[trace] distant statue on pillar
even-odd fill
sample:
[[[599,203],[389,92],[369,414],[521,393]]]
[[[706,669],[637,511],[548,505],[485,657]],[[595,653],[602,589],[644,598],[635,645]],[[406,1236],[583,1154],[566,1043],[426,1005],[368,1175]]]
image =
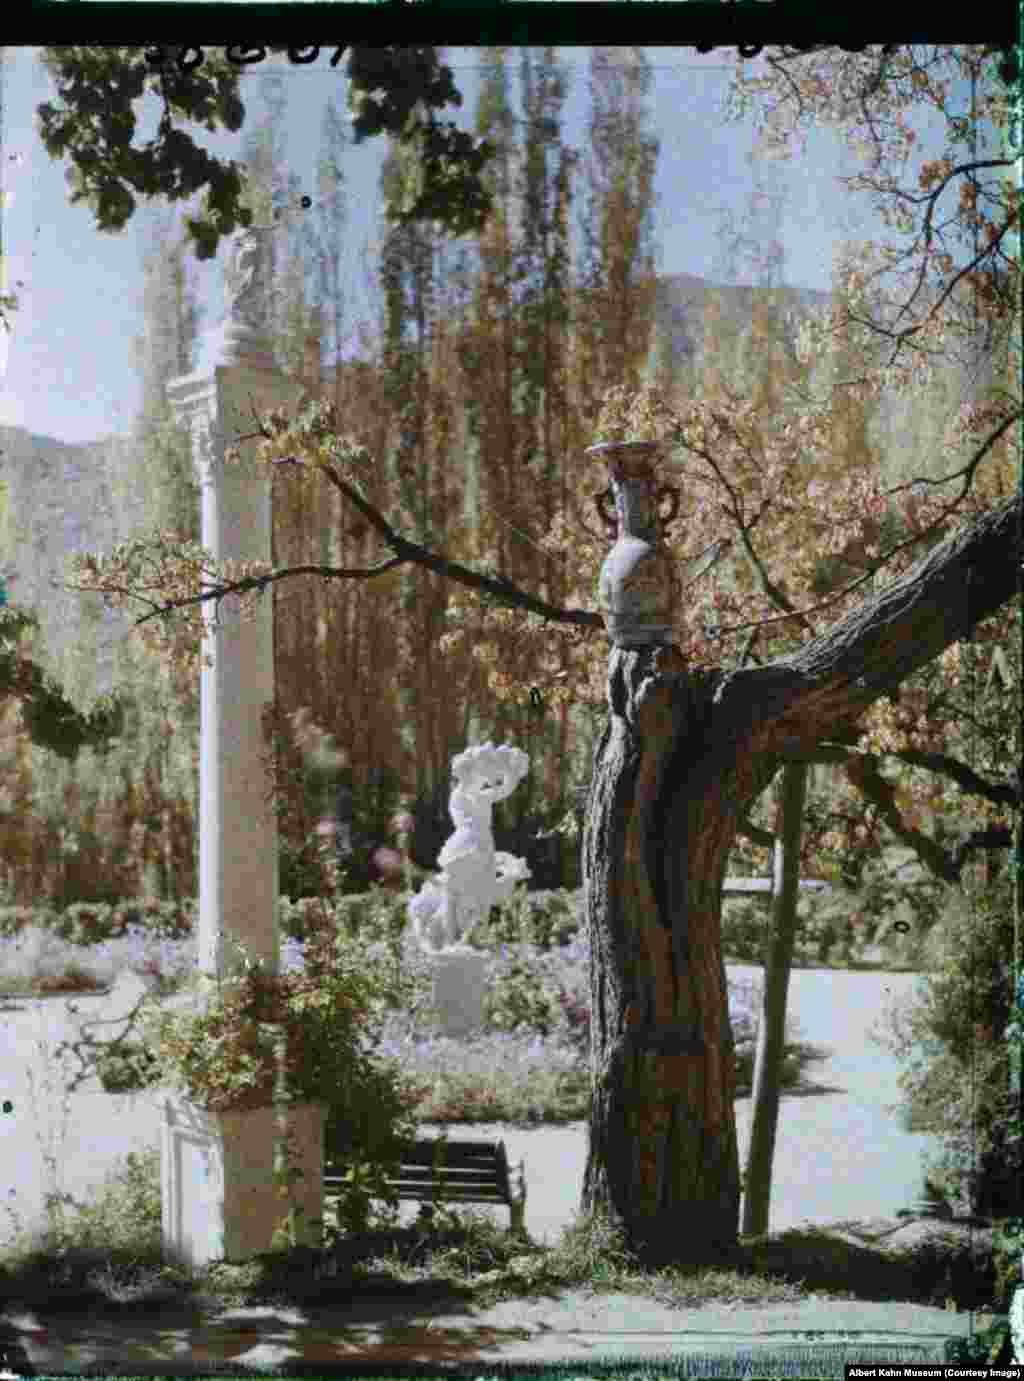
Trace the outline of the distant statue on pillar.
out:
[[[271,273],[271,227],[252,226],[231,238],[225,272],[225,318],[231,322],[247,326],[260,333],[267,329]]]
[[[270,308],[272,284],[272,226],[251,226],[229,238],[224,270],[225,306],[221,321],[203,332],[199,351],[198,372],[203,373],[221,365],[244,362],[263,368],[274,368]]]

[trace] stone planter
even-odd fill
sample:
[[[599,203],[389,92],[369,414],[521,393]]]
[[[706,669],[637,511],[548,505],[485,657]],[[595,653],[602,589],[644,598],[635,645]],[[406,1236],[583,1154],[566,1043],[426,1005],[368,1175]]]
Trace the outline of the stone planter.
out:
[[[253,1108],[212,1114],[179,1094],[165,1097],[161,1152],[163,1241],[173,1255],[195,1267],[216,1261],[239,1263],[271,1250],[274,1229],[293,1203],[305,1213],[295,1234],[300,1244],[318,1248],[322,1243],[324,1105],[317,1103],[266,1104]],[[303,1170],[304,1178],[293,1185],[289,1199],[278,1195],[273,1179],[275,1142],[281,1131],[278,1113],[291,1137],[289,1166]]]

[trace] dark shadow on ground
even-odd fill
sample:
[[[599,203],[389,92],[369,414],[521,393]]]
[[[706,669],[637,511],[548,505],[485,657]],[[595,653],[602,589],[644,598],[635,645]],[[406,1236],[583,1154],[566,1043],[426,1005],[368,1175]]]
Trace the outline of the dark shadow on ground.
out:
[[[772,1277],[798,1285],[807,1292],[843,1293],[866,1302],[905,1302],[945,1309],[951,1299],[958,1311],[992,1308],[1005,1313],[1010,1301],[999,1298],[994,1265],[985,1254],[962,1250],[923,1250],[908,1262],[886,1258],[882,1253],[845,1242],[840,1244],[812,1230],[795,1229],[776,1238],[740,1239],[737,1249],[723,1260],[738,1273]]]
[[[377,1325],[395,1317],[471,1315],[485,1307],[472,1287],[438,1273],[404,1281],[376,1267],[403,1232],[374,1235],[373,1248],[339,1254],[302,1249],[266,1268],[262,1277],[229,1278],[234,1268],[216,1268],[210,1276],[175,1285],[148,1274],[149,1261],[132,1263],[128,1252],[120,1266],[137,1268],[126,1272],[101,1270],[88,1284],[62,1286],[52,1261],[0,1275],[0,1309],[19,1307],[44,1311],[48,1320],[80,1318],[148,1326],[159,1320],[161,1329],[204,1327],[226,1312],[285,1309],[330,1313],[355,1325]],[[773,1279],[792,1286],[800,1297],[815,1293],[879,1303],[914,1303],[943,1309],[951,1299],[958,1310],[992,1309],[1005,1314],[1010,1302],[999,1297],[991,1256],[971,1248],[923,1250],[909,1261],[888,1258],[881,1252],[809,1227],[779,1234],[740,1239],[735,1248],[705,1265],[751,1278],[751,1307],[757,1302],[757,1280]],[[514,1279],[488,1298],[559,1300],[578,1291],[604,1293],[593,1281],[575,1286],[540,1275]],[[100,1268],[111,1258],[106,1252],[73,1252],[76,1282],[84,1281],[90,1260]],[[653,1300],[666,1301],[666,1283],[652,1280],[650,1290],[636,1292]],[[547,1252],[527,1239],[521,1250],[542,1262]],[[405,1236],[404,1269],[418,1269],[408,1253],[411,1237]],[[111,1275],[132,1281],[111,1289]],[[497,1260],[480,1270],[500,1268]],[[621,1293],[623,1286],[608,1286],[613,1293]],[[236,1306],[231,1295],[245,1296]],[[326,1274],[329,1262],[337,1274]]]

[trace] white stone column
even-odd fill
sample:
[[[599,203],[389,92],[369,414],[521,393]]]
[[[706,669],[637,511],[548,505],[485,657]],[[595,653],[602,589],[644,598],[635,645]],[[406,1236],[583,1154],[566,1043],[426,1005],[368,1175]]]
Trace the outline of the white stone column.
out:
[[[260,596],[254,619],[240,620],[237,596],[203,604],[203,651],[213,664],[201,667],[200,837],[198,966],[202,975],[223,979],[238,973],[242,962],[233,942],[243,942],[268,973],[278,972],[278,834],[264,761],[263,710],[274,697],[272,589]],[[267,335],[264,307],[252,299],[266,284],[267,232],[244,235],[230,247],[230,307],[246,304],[203,338],[200,368],[171,382],[168,393],[177,416],[190,427],[201,492],[201,542],[215,560],[268,561],[271,554],[271,495],[269,470],[255,461],[258,440],[239,443],[238,437],[255,432],[260,412],[297,402],[301,389],[276,371]],[[292,1161],[308,1172],[293,1193],[307,1214],[303,1240],[315,1246],[320,1238],[312,1222],[322,1217],[322,1107],[278,1106],[216,1116],[174,1097],[167,1099],[163,1138],[163,1217],[165,1242],[197,1265],[212,1260],[240,1261],[271,1249],[272,1232],[289,1205],[275,1194],[273,1178],[275,1139],[287,1122],[294,1136]],[[240,463],[224,464],[228,446],[240,447]]]
[[[276,817],[265,799],[269,786],[263,763],[262,712],[274,696],[272,621],[273,592],[262,595],[251,620],[239,618],[239,600],[233,596],[203,604],[204,653],[214,664],[202,666],[200,693],[200,854],[199,967],[205,974],[224,977],[237,970],[231,939],[241,939],[273,971],[277,964],[276,904],[278,863]],[[218,366],[206,377],[196,374],[174,381],[169,390],[177,410],[191,425],[201,485],[202,544],[216,560],[270,560],[270,476],[258,474],[252,462],[253,443],[244,443],[242,464],[224,465],[223,450],[236,436],[255,425],[238,404],[252,396],[260,409],[288,399],[280,378],[242,367]]]

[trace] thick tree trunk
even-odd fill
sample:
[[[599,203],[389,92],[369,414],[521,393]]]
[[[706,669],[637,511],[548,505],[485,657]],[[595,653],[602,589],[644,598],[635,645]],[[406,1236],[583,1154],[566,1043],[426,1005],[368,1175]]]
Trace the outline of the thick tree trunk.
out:
[[[785,762],[808,758],[823,739],[854,729],[866,709],[1016,596],[1020,566],[1019,497],[1004,502],[928,554],[917,566],[784,660],[734,671],[688,669],[677,647],[612,648],[609,660],[609,722],[597,748],[584,834],[584,897],[591,953],[592,1105],[581,1213],[601,1212],[624,1231],[627,1244],[648,1261],[694,1261],[736,1252],[740,1190],[733,1099],[733,1049],[720,938],[721,889],[738,822]]]
[[[779,768],[779,756],[743,754],[740,744],[725,737],[714,752],[708,733],[723,672],[690,673],[675,646],[611,651],[609,678],[610,721],[597,750],[584,838],[585,903],[591,950],[592,1097],[589,1153],[582,1198],[582,1214],[601,1212],[624,1231],[627,1245],[646,1263],[715,1260],[736,1247],[740,1191],[734,1104],[734,1051],[720,938],[720,895],[741,804],[761,792]]]
[[[771,920],[765,951],[765,974],[754,1071],[751,1131],[745,1173],[742,1230],[744,1237],[769,1231],[771,1180],[779,1110],[788,990],[796,932],[801,838],[808,769],[805,763],[790,763],[784,767],[779,785]]]

